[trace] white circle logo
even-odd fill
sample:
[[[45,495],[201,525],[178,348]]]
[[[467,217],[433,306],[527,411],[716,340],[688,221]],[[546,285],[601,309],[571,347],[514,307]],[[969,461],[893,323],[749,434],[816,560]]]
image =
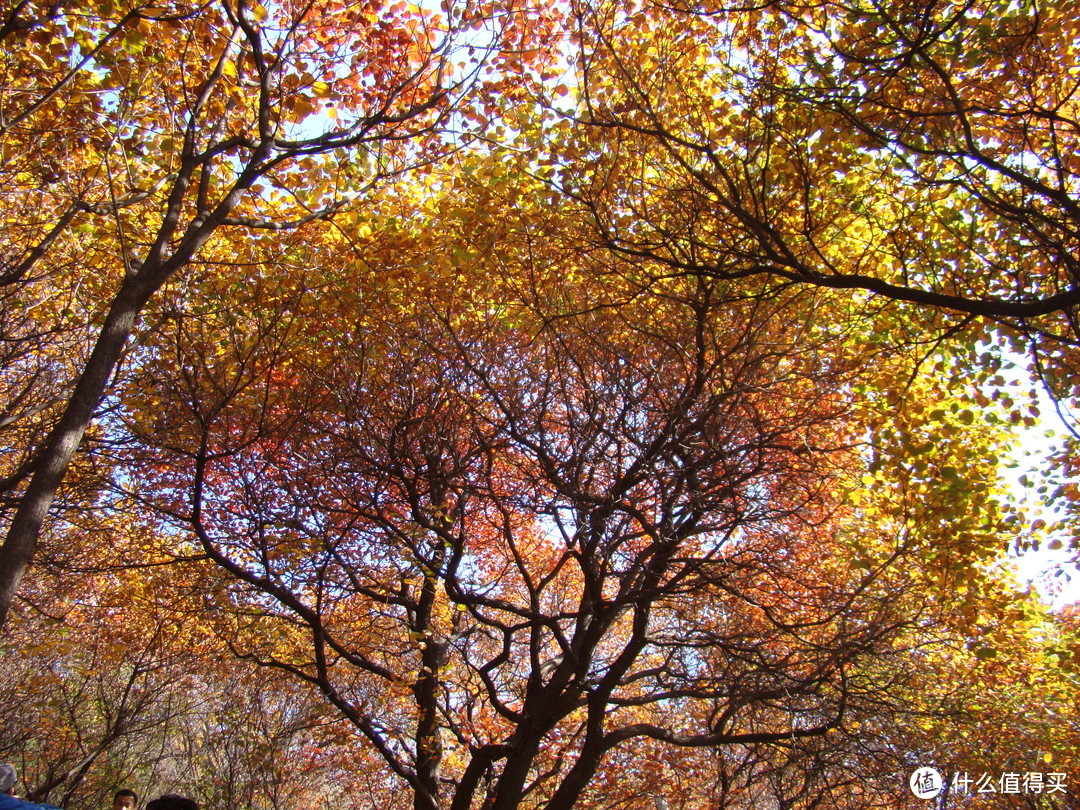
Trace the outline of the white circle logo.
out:
[[[930,767],[921,767],[913,772],[909,781],[911,790],[916,797],[922,799],[932,799],[937,797],[943,789],[943,782],[941,774],[935,769]]]

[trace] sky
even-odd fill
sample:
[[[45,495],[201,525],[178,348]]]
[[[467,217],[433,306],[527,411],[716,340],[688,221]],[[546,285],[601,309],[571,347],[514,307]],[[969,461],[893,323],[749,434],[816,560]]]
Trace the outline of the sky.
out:
[[[1040,517],[1050,523],[1054,516],[1046,514],[1046,507],[1041,505],[1034,489],[1045,476],[1048,456],[1067,434],[1067,430],[1053,402],[1041,384],[1031,379],[1020,379],[1021,384],[1031,387],[1038,397],[1038,406],[1041,416],[1037,424],[1031,427],[1018,426],[1017,440],[1013,452],[1014,468],[1002,470],[1002,476],[1026,507],[1026,511],[1033,520]],[[1015,561],[1020,578],[1033,584],[1044,600],[1057,609],[1080,600],[1080,570],[1068,560],[1076,553],[1069,550],[1069,537],[1061,537],[1063,547],[1051,550],[1045,546],[1015,557]],[[1023,374],[1022,365],[1018,364],[1015,374]],[[1020,482],[1026,476],[1030,486]]]

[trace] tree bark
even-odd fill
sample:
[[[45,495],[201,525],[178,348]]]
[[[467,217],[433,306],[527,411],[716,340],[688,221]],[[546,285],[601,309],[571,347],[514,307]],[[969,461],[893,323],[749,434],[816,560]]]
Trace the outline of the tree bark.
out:
[[[33,475],[13,517],[0,552],[0,627],[4,623],[24,572],[33,556],[42,527],[69,465],[102,398],[141,310],[154,289],[133,276],[125,280],[111,306],[97,341],[63,414],[35,461]]]

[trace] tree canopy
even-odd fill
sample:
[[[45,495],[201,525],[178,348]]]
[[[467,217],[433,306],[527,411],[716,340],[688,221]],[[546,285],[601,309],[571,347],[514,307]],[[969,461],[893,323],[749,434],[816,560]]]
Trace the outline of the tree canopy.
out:
[[[0,512],[7,535],[0,554],[4,705],[39,708],[0,715],[0,756],[19,760],[31,796],[82,810],[123,785],[188,791],[209,805],[240,808],[805,807],[906,807],[909,772],[1045,774],[1047,789],[1015,791],[1041,807],[1069,807],[1080,784],[1080,633],[1075,608],[1052,611],[1012,572],[1009,553],[1049,543],[1077,548],[1077,452],[1071,437],[1048,455],[1036,512],[1003,481],[1020,426],[1038,423],[1034,386],[1043,384],[1066,417],[1076,396],[1078,12],[1065,2],[662,4],[628,2],[390,4],[335,2],[151,4],[79,1],[6,7],[0,28],[0,129],[4,246],[0,255]],[[1003,367],[1028,365],[1026,384],[1002,376]]]

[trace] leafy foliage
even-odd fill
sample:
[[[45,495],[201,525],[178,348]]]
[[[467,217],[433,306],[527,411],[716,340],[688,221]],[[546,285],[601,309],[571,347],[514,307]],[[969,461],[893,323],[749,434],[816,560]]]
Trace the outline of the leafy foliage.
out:
[[[236,807],[391,807],[904,806],[903,780],[916,763],[957,770],[1077,771],[1077,630],[1072,612],[1051,613],[1013,580],[1006,553],[1047,540],[1048,518],[1028,515],[1000,480],[1015,428],[1038,416],[998,373],[1025,351],[1062,404],[1073,398],[1075,14],[1063,4],[660,6],[606,1],[558,6],[306,4],[123,7],[17,5],[3,27],[5,220],[2,463],[9,593],[35,549],[38,562],[5,629],[5,694],[40,707],[46,733],[0,716],[39,797],[88,807],[123,781],[189,790],[209,804]],[[1045,492],[1047,508],[1073,494],[1074,449],[1062,449]]]

